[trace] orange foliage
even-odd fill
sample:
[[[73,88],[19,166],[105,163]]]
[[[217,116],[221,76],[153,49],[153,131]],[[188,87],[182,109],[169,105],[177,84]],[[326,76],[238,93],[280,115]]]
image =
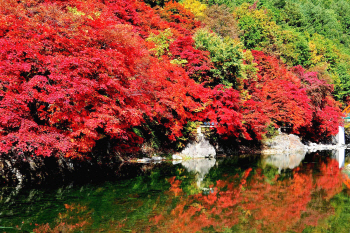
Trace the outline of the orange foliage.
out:
[[[243,227],[242,231],[250,229],[256,229],[260,232],[281,232],[289,230],[300,232],[304,230],[307,225],[315,226],[319,219],[325,218],[331,214],[332,210],[324,212],[318,207],[319,203],[323,203],[322,199],[328,200],[341,191],[342,181],[337,161],[331,160],[321,164],[321,170],[319,175],[314,177],[312,171],[303,172],[298,168],[293,171],[293,178],[289,179],[277,180],[278,176],[275,177],[274,184],[266,183],[265,178],[260,169],[253,171],[250,167],[240,176],[227,177],[223,180],[217,180],[215,188],[211,189],[208,195],[201,194],[177,197],[178,205],[172,210],[170,214],[158,212],[156,216],[150,219],[150,224],[157,227],[157,232],[199,232],[206,228],[214,229],[217,232],[221,232],[238,224]],[[314,204],[310,205],[312,198],[314,192],[326,193],[318,203]],[[179,187],[174,177],[168,180],[172,185],[169,191],[177,194]]]
[[[60,212],[58,219],[57,218],[58,223],[55,227],[51,228],[49,224],[45,224],[41,225],[34,229],[33,228],[33,232],[38,233],[48,233],[67,232],[71,232],[80,231],[84,229],[92,224],[91,217],[90,218],[91,211],[86,213],[88,207],[77,204],[72,203],[74,204],[68,205],[70,204],[64,204],[64,205],[66,209],[68,211],[62,214]],[[82,216],[77,216],[77,215],[81,215]]]
[[[317,177],[316,182],[316,184],[319,189],[323,189],[325,192],[325,198],[328,200],[338,193],[342,190],[342,177],[338,162],[335,160],[331,160],[329,159],[328,163],[324,163],[320,166],[320,170],[321,174]]]
[[[158,10],[161,17],[168,21],[172,27],[176,28],[184,34],[187,35],[191,35],[191,30],[197,28],[201,25],[200,21],[195,20],[195,17],[193,13],[182,5],[174,1],[169,1],[171,2],[166,3],[164,7]],[[181,26],[182,28],[179,27]]]
[[[350,179],[347,175],[343,174],[343,183],[348,187],[346,188],[350,189]]]
[[[171,185],[170,189],[169,190],[169,191],[174,193],[176,197],[177,196],[182,192],[182,190],[179,186],[181,185],[182,181],[180,180],[175,180],[176,177],[175,176],[173,177],[168,179],[168,180]]]

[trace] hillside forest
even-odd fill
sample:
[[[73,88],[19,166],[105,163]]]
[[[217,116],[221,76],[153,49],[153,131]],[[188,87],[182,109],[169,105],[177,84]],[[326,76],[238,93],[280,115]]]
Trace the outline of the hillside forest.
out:
[[[342,124],[342,110],[350,102],[350,0],[258,0],[184,0],[180,2],[157,0],[0,0],[0,155],[21,160],[29,156],[50,157],[89,158],[96,149],[104,148],[109,155],[129,155],[138,151],[146,145],[153,149],[170,148],[180,151],[193,136],[201,121],[216,125],[207,134],[214,143],[219,141],[247,143],[260,141],[275,134],[278,128],[285,127],[305,140],[316,142],[323,141],[338,132],[338,126]]]

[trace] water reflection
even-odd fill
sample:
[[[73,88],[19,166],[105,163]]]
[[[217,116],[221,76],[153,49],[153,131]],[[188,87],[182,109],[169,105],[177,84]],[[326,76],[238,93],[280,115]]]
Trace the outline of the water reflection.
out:
[[[333,208],[328,201],[342,190],[342,179],[337,160],[328,159],[319,162],[316,169],[312,163],[300,168],[293,169],[292,176],[272,175],[260,168],[248,168],[239,173],[224,175],[214,182],[213,192],[206,195],[202,193],[179,198],[176,207],[170,212],[155,211],[155,215],[150,221],[158,232],[199,232],[204,230],[216,232],[283,232],[287,231],[300,232],[309,227],[316,227],[320,220],[326,219],[335,213]],[[178,191],[181,182],[175,178],[169,182]],[[169,198],[175,197],[170,194]]]
[[[307,151],[294,151],[272,155],[271,155],[264,160],[266,164],[272,165],[278,168],[279,172],[284,169],[293,169],[299,166],[303,159],[305,158],[306,152]]]
[[[182,166],[186,168],[187,171],[192,172],[195,174],[196,174],[196,183],[198,188],[205,188],[201,186],[201,184],[204,179],[206,174],[208,174],[211,168],[215,166],[216,162],[215,158],[211,158],[213,159],[197,159],[185,161],[181,162]]]
[[[343,178],[338,161],[342,161],[343,153],[328,156],[295,154],[286,155],[282,158],[274,157],[263,163],[257,158],[234,158],[222,160],[193,160],[174,165],[167,165],[155,169],[147,176],[141,176],[131,179],[100,184],[66,187],[54,190],[21,190],[10,202],[6,202],[10,190],[2,190],[0,201],[1,210],[0,225],[5,232],[12,232],[10,228],[23,232],[182,232],[303,232],[319,232],[325,229],[332,232],[347,232],[350,218],[350,199],[343,183]],[[206,187],[207,191],[192,192],[193,187]],[[287,172],[282,170],[288,168]]]
[[[292,151],[288,152],[282,153],[271,155],[263,160],[267,164],[274,166],[278,168],[280,172],[285,169],[293,169],[299,166],[304,159],[307,152],[303,151]],[[343,146],[343,148],[339,148],[336,150],[331,151],[332,153],[332,158],[333,158],[338,162],[339,166],[339,168],[343,168],[345,163],[345,158],[346,150]]]
[[[338,149],[333,151],[333,155],[332,157],[337,160],[339,164],[339,168],[343,168],[345,163],[345,148],[340,148]]]

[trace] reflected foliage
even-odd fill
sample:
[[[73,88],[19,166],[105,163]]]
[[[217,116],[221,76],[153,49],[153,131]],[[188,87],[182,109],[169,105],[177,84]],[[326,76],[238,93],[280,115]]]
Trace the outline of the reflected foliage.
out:
[[[63,231],[67,232],[92,231],[120,232],[129,231],[156,232],[195,232],[199,231],[220,232],[250,231],[259,232],[305,232],[321,229],[341,230],[345,228],[349,219],[347,208],[349,200],[348,191],[342,183],[342,174],[338,167],[338,162],[326,156],[314,155],[307,155],[304,162],[300,167],[279,174],[278,169],[261,163],[258,157],[235,158],[218,161],[218,166],[214,166],[203,180],[201,189],[196,186],[196,173],[186,171],[180,164],[173,166],[163,166],[152,171],[149,176],[141,176],[128,180],[116,182],[109,182],[102,185],[87,185],[79,187],[68,187],[57,190],[38,191],[33,190],[30,195],[23,190],[15,199],[24,201],[20,204],[7,208],[6,201],[1,202],[6,208],[2,211],[1,226],[11,227],[15,229],[39,232],[54,232]],[[18,213],[29,213],[24,217],[18,217]],[[28,196],[32,196],[33,200],[28,202]],[[4,195],[2,201],[9,197]],[[33,207],[28,209],[28,203]]]

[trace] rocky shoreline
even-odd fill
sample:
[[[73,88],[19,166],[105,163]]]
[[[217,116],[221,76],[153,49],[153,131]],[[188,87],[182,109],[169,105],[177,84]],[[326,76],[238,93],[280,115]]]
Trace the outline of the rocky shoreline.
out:
[[[73,180],[83,180],[104,179],[110,177],[120,177],[127,176],[131,173],[140,172],[150,169],[154,166],[163,162],[168,161],[175,163],[180,163],[191,160],[209,158],[215,159],[219,150],[219,146],[214,147],[204,136],[199,129],[196,140],[188,144],[181,152],[173,154],[171,158],[158,156],[146,157],[139,159],[132,159],[125,161],[119,156],[95,156],[88,160],[81,160],[62,157],[26,157],[16,158],[12,156],[0,156],[0,186],[12,186],[30,184],[42,184],[50,182],[61,183]],[[306,153],[325,150],[331,150],[346,149],[348,146],[341,144],[322,144],[310,143],[305,145],[297,135],[281,133],[274,138],[263,140],[261,150],[253,152],[266,156],[279,154],[286,155],[286,154],[300,158],[304,157]],[[134,171],[128,171],[129,164],[134,164]]]
[[[335,140],[333,140],[333,144],[319,144],[310,142],[306,144],[303,144],[300,138],[297,135],[281,133],[275,137],[271,139],[263,140],[263,148],[261,152],[264,155],[283,153],[293,151],[298,151],[313,152],[325,150],[330,150],[345,149],[349,146],[345,144],[340,144]]]

